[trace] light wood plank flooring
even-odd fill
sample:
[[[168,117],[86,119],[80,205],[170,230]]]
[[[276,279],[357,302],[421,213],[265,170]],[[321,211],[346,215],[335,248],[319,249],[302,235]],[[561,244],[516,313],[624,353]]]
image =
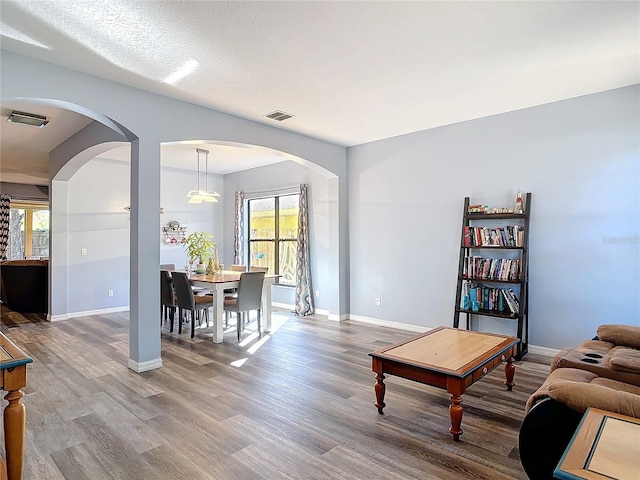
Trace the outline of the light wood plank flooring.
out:
[[[47,323],[38,315],[21,315],[2,309],[2,331],[33,357],[24,399],[27,410],[27,426],[24,479],[214,479],[218,480],[339,479],[526,479],[518,458],[517,437],[526,398],[542,383],[549,369],[549,358],[528,354],[516,367],[514,392],[505,391],[503,368],[499,368],[471,387],[464,396],[463,436],[458,444],[449,435],[448,396],[443,390],[388,376],[385,415],[377,414],[369,352],[414,334],[409,332],[351,322],[336,323],[319,316],[300,318],[274,310],[274,331],[260,340],[251,335],[255,322],[247,327],[242,344],[234,343],[235,328],[230,329],[223,344],[212,344],[210,328],[197,329],[196,339],[169,333],[166,325],[162,331],[163,368],[140,374],[128,370],[128,314],[114,314]]]

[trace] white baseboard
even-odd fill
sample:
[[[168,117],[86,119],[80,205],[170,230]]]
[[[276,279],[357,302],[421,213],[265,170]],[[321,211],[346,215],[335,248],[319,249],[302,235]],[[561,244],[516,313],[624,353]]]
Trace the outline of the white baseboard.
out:
[[[73,312],[65,314],[55,315],[47,314],[47,320],[51,322],[65,320],[75,318],[106,314],[124,312],[129,310],[129,306],[122,306],[120,307],[116,307],[104,309],[97,310],[93,310],[77,312]]]
[[[341,322],[341,321],[345,321],[349,320],[349,314],[345,314],[339,315],[335,314],[331,314],[327,311],[326,310],[326,314],[329,320]],[[316,313],[321,313],[320,311],[316,311]]]
[[[293,305],[282,303],[276,302],[272,302],[272,307],[274,307],[284,309],[289,311],[293,311],[295,309],[295,305]]]
[[[393,328],[419,333],[423,333],[432,329],[432,327],[428,327],[410,324],[388,321],[375,318],[357,315],[349,315],[348,319],[354,321]]]
[[[288,311],[291,312],[295,311],[295,305],[288,304],[276,302],[272,302],[272,307],[280,308]],[[329,311],[327,310],[320,309],[314,308],[314,314],[321,315],[329,316]],[[332,317],[328,319],[332,320]]]
[[[140,373],[158,368],[162,368],[163,364],[161,358],[151,360],[142,362],[138,362],[132,359],[129,359],[128,364],[128,368],[138,373]]]
[[[528,352],[531,353],[543,355],[552,357],[559,353],[560,351],[561,350],[542,346],[533,345],[529,345],[528,348]]]

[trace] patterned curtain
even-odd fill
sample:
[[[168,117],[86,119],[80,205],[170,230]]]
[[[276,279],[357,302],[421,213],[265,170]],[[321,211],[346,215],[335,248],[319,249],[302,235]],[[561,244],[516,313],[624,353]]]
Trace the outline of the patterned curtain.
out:
[[[308,185],[301,183],[300,190],[298,226],[297,249],[296,255],[297,259],[296,274],[295,311],[296,315],[306,316],[314,313],[310,266],[308,219],[308,202],[307,197]]]
[[[234,264],[244,264],[243,255],[243,242],[244,220],[244,191],[237,191],[235,194],[235,209],[234,232]]]
[[[0,194],[0,261],[7,260],[6,252],[8,244],[9,236],[10,205],[11,196],[7,194]]]

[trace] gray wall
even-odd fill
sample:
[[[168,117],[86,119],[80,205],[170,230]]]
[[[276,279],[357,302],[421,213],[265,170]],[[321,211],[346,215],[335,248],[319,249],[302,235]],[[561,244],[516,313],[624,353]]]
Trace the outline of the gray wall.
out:
[[[463,199],[470,195],[472,203],[484,203],[493,206],[512,206],[518,189],[532,193],[530,246],[530,343],[560,349],[594,336],[598,324],[612,322],[640,324],[640,160],[639,85],[359,145],[348,149],[351,315],[423,326],[452,325]],[[479,326],[492,331],[514,333],[515,323],[488,319]],[[383,298],[381,307],[374,305],[377,296]]]
[[[32,200],[49,201],[49,187],[47,186],[28,185],[4,182],[0,182],[0,193],[11,195],[13,198],[25,200]]]

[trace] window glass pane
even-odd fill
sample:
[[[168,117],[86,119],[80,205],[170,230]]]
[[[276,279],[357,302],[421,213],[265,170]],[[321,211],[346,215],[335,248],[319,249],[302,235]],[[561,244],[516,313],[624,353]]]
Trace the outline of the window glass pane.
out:
[[[269,267],[269,272],[271,273],[275,272],[275,255],[274,242],[270,241],[252,241],[250,244],[250,266],[260,266]]]
[[[40,257],[49,257],[49,210],[33,210],[32,233],[32,255]]]
[[[279,273],[281,276],[279,280],[279,284],[295,285],[296,281],[296,257],[297,241],[281,241],[279,244]]]
[[[296,239],[297,236],[299,201],[299,194],[293,195],[281,196],[279,199],[279,231],[280,239]]]
[[[250,200],[249,203],[250,216],[249,220],[250,230],[250,239],[275,239],[275,197]]]
[[[7,256],[8,260],[23,259],[25,255],[24,240],[24,230],[26,209],[10,208],[9,237]]]

